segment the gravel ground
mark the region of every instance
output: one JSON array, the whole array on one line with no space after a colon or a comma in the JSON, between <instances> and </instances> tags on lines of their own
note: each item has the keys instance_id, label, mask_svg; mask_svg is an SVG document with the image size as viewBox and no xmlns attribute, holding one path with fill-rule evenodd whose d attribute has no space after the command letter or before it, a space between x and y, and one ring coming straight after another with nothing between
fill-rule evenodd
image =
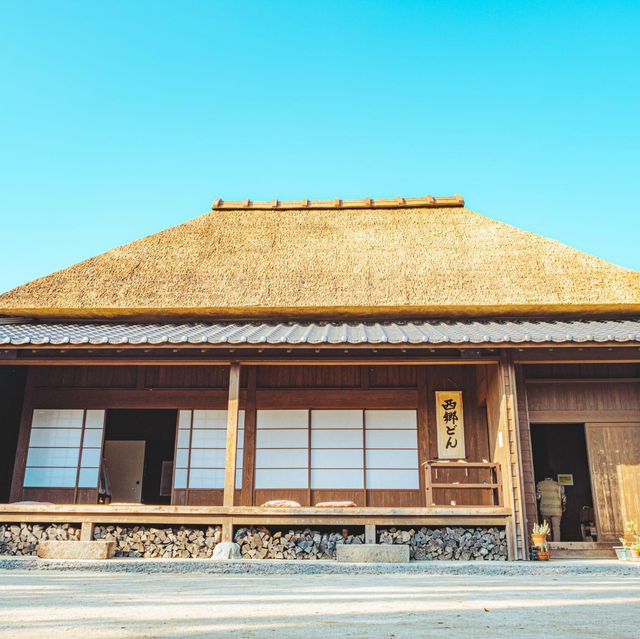
<instances>
[{"instance_id":1,"label":"gravel ground","mask_svg":"<svg viewBox=\"0 0 640 639\"><path fill-rule=\"evenodd\" d=\"M450 574L339 574L257 575L247 574L100 572L93 570L49 570L45 571L21 570L0 570L0 637L88 637L99 639L109 637L243 637L367 638L372 637L399 638L466 636L476 638L568 637L637 638L640 625L640 570L635 575L579 574L498 575L492 574L469 576Z\"/></svg>"},{"instance_id":2,"label":"gravel ground","mask_svg":"<svg viewBox=\"0 0 640 639\"><path fill-rule=\"evenodd\" d=\"M549 562L423 561L398 564L361 563L349 564L320 560L306 561L284 560L241 560L225 561L206 559L111 559L107 561L42 560L31 557L0 557L0 570L75 571L93 570L98 572L157 573L192 573L261 575L342 574L348 575L365 574L478 575L530 576L555 574L560 575L577 575L640 576L640 562L622 562L614 560L554 560Z\"/></svg>"}]
</instances>

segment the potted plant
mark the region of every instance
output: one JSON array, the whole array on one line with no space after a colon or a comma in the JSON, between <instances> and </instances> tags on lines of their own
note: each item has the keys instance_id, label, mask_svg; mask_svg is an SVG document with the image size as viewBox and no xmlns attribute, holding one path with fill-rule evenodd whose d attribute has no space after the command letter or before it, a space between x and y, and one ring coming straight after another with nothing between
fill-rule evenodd
<instances>
[{"instance_id":1,"label":"potted plant","mask_svg":"<svg viewBox=\"0 0 640 639\"><path fill-rule=\"evenodd\" d=\"M634 560L639 560L640 558L640 541L638 541L631 545L630 548L631 558Z\"/></svg>"},{"instance_id":2,"label":"potted plant","mask_svg":"<svg viewBox=\"0 0 640 639\"><path fill-rule=\"evenodd\" d=\"M550 527L547 521L545 520L540 524L534 524L533 529L531 536L532 541L535 546L540 546L546 543L547 536L550 534Z\"/></svg>"},{"instance_id":3,"label":"potted plant","mask_svg":"<svg viewBox=\"0 0 640 639\"><path fill-rule=\"evenodd\" d=\"M549 551L547 543L543 542L539 547L537 554L537 559L541 561L548 561L551 556L551 552Z\"/></svg>"},{"instance_id":4,"label":"potted plant","mask_svg":"<svg viewBox=\"0 0 640 639\"><path fill-rule=\"evenodd\" d=\"M620 537L619 540L622 546L614 546L614 550L616 554L617 559L622 561L627 560L631 558L631 554L628 547L628 543L625 537Z\"/></svg>"},{"instance_id":5,"label":"potted plant","mask_svg":"<svg viewBox=\"0 0 640 639\"><path fill-rule=\"evenodd\" d=\"M636 542L640 541L640 532L638 527L638 523L634 520L627 520L625 523L624 536L625 542L626 540L625 546L630 546Z\"/></svg>"}]
</instances>

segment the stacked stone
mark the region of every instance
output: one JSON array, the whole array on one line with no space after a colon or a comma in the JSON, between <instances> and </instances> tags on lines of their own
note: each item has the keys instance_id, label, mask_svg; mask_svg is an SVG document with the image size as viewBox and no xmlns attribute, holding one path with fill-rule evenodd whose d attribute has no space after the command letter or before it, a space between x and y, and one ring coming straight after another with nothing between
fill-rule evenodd
<instances>
[{"instance_id":1,"label":"stacked stone","mask_svg":"<svg viewBox=\"0 0 640 639\"><path fill-rule=\"evenodd\" d=\"M212 556L214 547L221 541L222 531L220 526L201 528L187 528L183 526L178 527L158 528L146 526L137 526L129 527L112 525L94 527L94 539L99 539L116 542L115 557L176 558L208 558Z\"/></svg>"},{"instance_id":2,"label":"stacked stone","mask_svg":"<svg viewBox=\"0 0 640 639\"><path fill-rule=\"evenodd\" d=\"M457 527L435 528L422 527L417 530L403 530L395 528L378 530L378 542L382 544L408 544L410 548L410 558L417 560L470 560L503 561L507 559L507 544L505 530L496 527L484 528L469 528Z\"/></svg>"},{"instance_id":3,"label":"stacked stone","mask_svg":"<svg viewBox=\"0 0 640 639\"><path fill-rule=\"evenodd\" d=\"M76 540L80 539L80 528L67 524L43 524L21 523L0 525L0 555L23 556L35 556L38 542L45 540L57 540L61 541Z\"/></svg>"},{"instance_id":4,"label":"stacked stone","mask_svg":"<svg viewBox=\"0 0 640 639\"><path fill-rule=\"evenodd\" d=\"M295 559L300 560L323 559L335 559L336 553L336 546L340 544L364 544L364 535L343 534L338 532L321 532L309 529L271 532L265 528L252 528L239 528L235 535L234 540L240 547L242 559Z\"/></svg>"}]
</instances>

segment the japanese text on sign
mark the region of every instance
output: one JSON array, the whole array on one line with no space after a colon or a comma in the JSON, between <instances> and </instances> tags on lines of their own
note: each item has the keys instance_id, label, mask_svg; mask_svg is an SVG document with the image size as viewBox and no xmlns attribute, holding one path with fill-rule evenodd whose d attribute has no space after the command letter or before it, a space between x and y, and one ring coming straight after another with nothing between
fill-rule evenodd
<instances>
[{"instance_id":1,"label":"japanese text on sign","mask_svg":"<svg viewBox=\"0 0 640 639\"><path fill-rule=\"evenodd\" d=\"M437 436L438 442L438 457L448 459L459 459L465 457L464 426L462 391L436 391Z\"/></svg>"}]
</instances>

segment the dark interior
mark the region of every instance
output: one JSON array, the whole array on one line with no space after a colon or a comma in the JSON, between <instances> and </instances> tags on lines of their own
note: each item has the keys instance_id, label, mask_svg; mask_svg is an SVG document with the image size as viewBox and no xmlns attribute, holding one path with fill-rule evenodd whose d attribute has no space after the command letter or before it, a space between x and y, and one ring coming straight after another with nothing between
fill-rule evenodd
<instances>
[{"instance_id":1,"label":"dark interior","mask_svg":"<svg viewBox=\"0 0 640 639\"><path fill-rule=\"evenodd\" d=\"M0 448L0 502L9 502L10 493L13 469L15 460L27 370L27 366L1 366L0 371L0 430L2 438L2 444Z\"/></svg>"},{"instance_id":2,"label":"dark interior","mask_svg":"<svg viewBox=\"0 0 640 639\"><path fill-rule=\"evenodd\" d=\"M584 506L593 507L584 424L545 424L531 426L532 446L536 484L550 475L555 480L558 474L573 474L574 486L565 486L567 506L561 520L561 537L563 541L583 541L580 525L580 512Z\"/></svg>"},{"instance_id":3,"label":"dark interior","mask_svg":"<svg viewBox=\"0 0 640 639\"><path fill-rule=\"evenodd\" d=\"M107 411L105 440L145 440L145 456L142 487L142 503L149 504L171 504L171 496L162 496L160 492L162 461L173 461L174 457L175 438L177 411L173 410L145 409L118 409Z\"/></svg>"}]
</instances>

